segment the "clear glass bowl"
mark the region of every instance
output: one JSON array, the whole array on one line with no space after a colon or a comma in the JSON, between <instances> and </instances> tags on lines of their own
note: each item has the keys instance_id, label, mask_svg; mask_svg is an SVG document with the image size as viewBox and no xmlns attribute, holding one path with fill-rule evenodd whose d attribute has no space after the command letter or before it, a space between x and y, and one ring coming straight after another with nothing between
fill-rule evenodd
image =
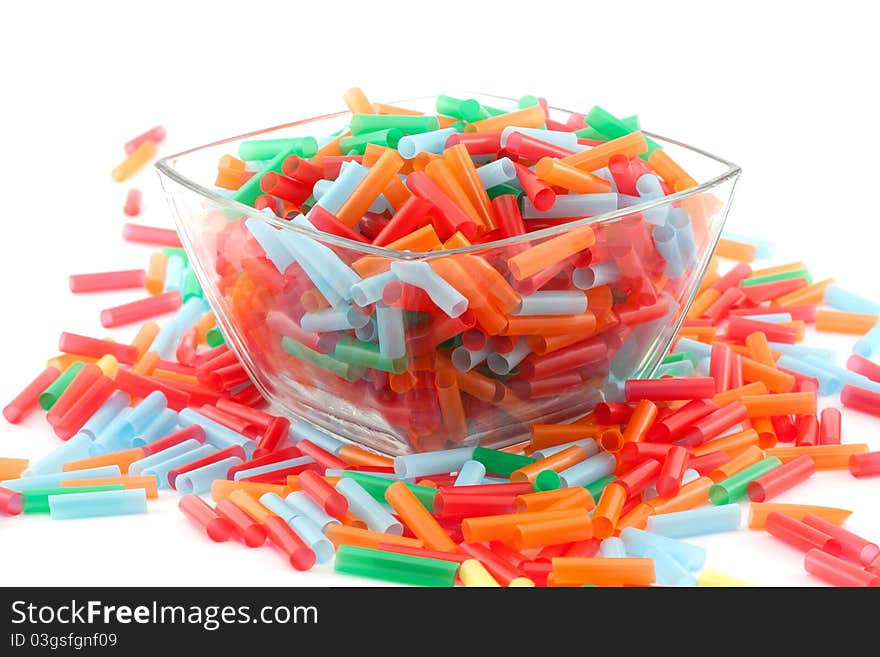
<instances>
[{"instance_id":1,"label":"clear glass bowl","mask_svg":"<svg viewBox=\"0 0 880 657\"><path fill-rule=\"evenodd\" d=\"M237 153L239 143L247 139L329 135L345 125L350 114L343 112L299 121L206 145L164 158L156 166L184 246L226 339L265 398L286 415L307 421L339 437L392 455L464 445L505 446L527 438L531 424L569 422L589 412L599 401L619 399L625 379L650 376L665 353L696 292L721 231L740 169L730 162L690 146L645 132L700 184L656 200L527 233L523 236L441 252L415 253L386 249L307 229L233 201L212 186L220 156ZM382 358L369 326L355 330L305 333L297 323L305 310L318 310L328 303L296 262L280 274L244 224L261 224L282 244L291 239L315 258L335 257L365 276L387 268L390 262L425 262L469 299L468 311L456 319L439 312L405 311L405 357ZM576 316L511 321L511 291L528 294L543 282L542 290L575 290L603 281L609 270L620 275L590 295L588 310ZM693 248L679 272L660 257L651 235L670 213L692 228ZM565 253L562 264L517 281L508 263L516 254L551 240ZM455 368L468 358L452 357L467 326L474 346L490 333L489 342L501 354L466 372ZM510 359L502 354L512 343L531 354L504 375L488 369L486 362L502 373ZM398 103L433 114L434 97ZM571 255L564 249L589 233L596 243ZM352 326L366 322L371 310L350 309ZM420 300L397 294L404 307L424 309ZM495 106L516 102L489 96L476 99ZM551 117L563 121L569 112L552 108Z\"/></svg>"}]
</instances>

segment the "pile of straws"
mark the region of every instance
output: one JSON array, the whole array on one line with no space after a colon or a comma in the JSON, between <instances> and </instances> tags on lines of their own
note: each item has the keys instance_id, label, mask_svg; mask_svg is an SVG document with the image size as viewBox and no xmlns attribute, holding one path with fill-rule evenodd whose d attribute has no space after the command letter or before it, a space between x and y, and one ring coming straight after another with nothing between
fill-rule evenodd
<instances>
[{"instance_id":1,"label":"pile of straws","mask_svg":"<svg viewBox=\"0 0 880 657\"><path fill-rule=\"evenodd\" d=\"M236 539L253 548L270 543L299 571L333 560L336 571L419 585L554 586L738 585L743 582L704 568L705 550L680 539L740 528L742 501L748 501L748 524L803 552L805 569L828 583L850 586L880 585L880 547L842 527L849 510L769 501L822 470L848 468L854 477L880 476L880 452L870 453L866 444L842 443L840 410L828 407L817 416L817 397L840 394L842 405L880 417L880 366L868 359L880 352L880 306L828 281L814 282L802 262L754 271L748 263L769 254L766 243L728 234L717 254L741 261L722 276L714 259L675 342L652 379L626 381L621 402L600 402L590 414L570 424L533 424L528 443L501 450L475 446L388 457L345 443L309 424L262 411L263 400L221 335L174 232L127 224L125 238L164 247L150 258L149 269L71 276L73 293L145 287L147 298L101 312L102 326L115 327L175 312L163 326L147 320L131 344L63 332L57 357L2 413L13 424L39 406L63 444L39 460L0 459L0 514L47 513L57 519L146 512L147 501L166 489L180 493L180 510L216 542ZM834 352L802 345L806 323L820 330L860 335L845 368L836 365ZM155 153L158 127L141 137L116 179L123 179ZM136 216L141 194L128 193L125 214ZM251 177L241 170L227 185L245 188ZM265 197L265 207L282 212L283 198ZM448 111L466 113L466 101L451 101Z\"/></svg>"}]
</instances>

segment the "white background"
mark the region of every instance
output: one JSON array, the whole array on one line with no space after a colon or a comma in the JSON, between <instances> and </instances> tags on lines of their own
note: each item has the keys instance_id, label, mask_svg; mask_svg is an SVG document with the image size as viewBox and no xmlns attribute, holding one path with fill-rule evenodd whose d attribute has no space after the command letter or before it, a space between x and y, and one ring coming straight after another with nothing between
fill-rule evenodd
<instances>
[{"instance_id":1,"label":"white background","mask_svg":"<svg viewBox=\"0 0 880 657\"><path fill-rule=\"evenodd\" d=\"M5 404L53 355L62 329L103 337L98 310L136 297L133 293L74 296L67 291L67 274L146 266L151 249L121 242L124 196L131 183L145 190L143 223L171 226L154 171L144 171L129 184L115 185L108 173L123 156L122 143L159 122L168 127L164 155L224 137L342 108L341 93L358 84L376 101L455 89L470 89L514 96L534 92L557 106L585 110L597 103L620 115L638 113L646 129L691 143L739 163L743 169L728 227L773 239L780 245L778 261L805 260L817 278L834 275L844 286L878 298L876 196L880 134L876 129L877 15L862 3L565 2L546 3L482 2L263 3L251 2L10 3L0 23L0 184L3 190L0 271L3 307L0 396ZM143 516L57 523L43 517L0 518L0 585L356 585L364 581L335 576L325 567L301 575L290 570L276 552L209 543L177 513L175 495L166 495ZM761 585L804 585L817 583L803 572L802 555L763 534L745 530L694 541L709 548L707 565ZM880 540L879 481L853 479L845 472L821 473L778 501L838 505L856 510L848 526ZM0 457L37 457L58 444L44 420L35 413L25 424L0 429ZM845 412L843 440L880 446L879 423ZM834 345L846 359L852 340L810 336L811 344Z\"/></svg>"}]
</instances>

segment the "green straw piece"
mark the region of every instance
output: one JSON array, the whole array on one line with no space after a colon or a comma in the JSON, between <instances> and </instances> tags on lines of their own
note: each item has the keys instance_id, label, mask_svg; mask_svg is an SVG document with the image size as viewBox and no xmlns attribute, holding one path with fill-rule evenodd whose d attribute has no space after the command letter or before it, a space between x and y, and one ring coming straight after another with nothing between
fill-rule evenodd
<instances>
[{"instance_id":1,"label":"green straw piece","mask_svg":"<svg viewBox=\"0 0 880 657\"><path fill-rule=\"evenodd\" d=\"M105 485L58 487L26 490L21 493L22 497L22 511L26 514L48 514L50 510L48 497L52 495L119 490L125 489L124 484L109 484Z\"/></svg>"},{"instance_id":2,"label":"green straw piece","mask_svg":"<svg viewBox=\"0 0 880 657\"><path fill-rule=\"evenodd\" d=\"M695 367L697 364L697 360L693 352L687 351L683 351L667 355L662 359L661 364L677 363L679 362L690 361Z\"/></svg>"},{"instance_id":3,"label":"green straw piece","mask_svg":"<svg viewBox=\"0 0 880 657\"><path fill-rule=\"evenodd\" d=\"M562 487L561 478L557 472L548 469L540 472L537 476L534 483L534 488L536 492L541 492L545 491L556 490Z\"/></svg>"},{"instance_id":4,"label":"green straw piece","mask_svg":"<svg viewBox=\"0 0 880 657\"><path fill-rule=\"evenodd\" d=\"M602 141L609 141L610 137L600 132L591 126L577 130L573 132L580 138Z\"/></svg>"},{"instance_id":5,"label":"green straw piece","mask_svg":"<svg viewBox=\"0 0 880 657\"><path fill-rule=\"evenodd\" d=\"M523 194L523 190L508 184L501 184L488 189L487 193L491 199L504 195L513 195L518 198Z\"/></svg>"},{"instance_id":6,"label":"green straw piece","mask_svg":"<svg viewBox=\"0 0 880 657\"><path fill-rule=\"evenodd\" d=\"M598 106L594 106L586 116L586 121L589 126L613 139L621 137L638 130L632 127L620 119ZM646 136L646 138L649 148L649 153L661 146Z\"/></svg>"},{"instance_id":7,"label":"green straw piece","mask_svg":"<svg viewBox=\"0 0 880 657\"><path fill-rule=\"evenodd\" d=\"M340 140L339 146L341 151L350 155L352 154L361 155L365 152L367 145L372 144L392 148L396 148L400 139L404 136L404 132L397 128L390 128L381 130L368 132L346 137Z\"/></svg>"},{"instance_id":8,"label":"green straw piece","mask_svg":"<svg viewBox=\"0 0 880 657\"><path fill-rule=\"evenodd\" d=\"M444 95L438 95L435 106L438 114L460 119L467 122L472 122L484 118L488 118L489 115L477 100L471 99L460 99Z\"/></svg>"},{"instance_id":9,"label":"green straw piece","mask_svg":"<svg viewBox=\"0 0 880 657\"><path fill-rule=\"evenodd\" d=\"M65 391L71 382L83 367L85 362L80 361L76 361L69 365L61 375L40 394L38 400L41 407L45 410L50 410L57 400L60 395Z\"/></svg>"},{"instance_id":10,"label":"green straw piece","mask_svg":"<svg viewBox=\"0 0 880 657\"><path fill-rule=\"evenodd\" d=\"M377 501L383 504L386 503L385 495L386 489L398 480L368 474L355 471L344 471L340 476L354 479ZM430 511L434 509L434 503L438 490L433 488L409 483L405 483L406 487L414 494L422 505Z\"/></svg>"},{"instance_id":11,"label":"green straw piece","mask_svg":"<svg viewBox=\"0 0 880 657\"><path fill-rule=\"evenodd\" d=\"M475 447L472 458L484 465L487 473L500 476L509 477L511 473L537 460L527 456L519 455L481 447Z\"/></svg>"},{"instance_id":12,"label":"green straw piece","mask_svg":"<svg viewBox=\"0 0 880 657\"><path fill-rule=\"evenodd\" d=\"M595 500L599 499L606 486L618 478L614 475L607 475L585 486Z\"/></svg>"},{"instance_id":13,"label":"green straw piece","mask_svg":"<svg viewBox=\"0 0 880 657\"><path fill-rule=\"evenodd\" d=\"M793 271L764 276L745 279L740 282L740 287L745 287L799 278L804 278L809 286L814 281L807 269L799 269Z\"/></svg>"},{"instance_id":14,"label":"green straw piece","mask_svg":"<svg viewBox=\"0 0 880 657\"><path fill-rule=\"evenodd\" d=\"M187 267L185 274L182 289L183 302L185 302L191 298L196 297L203 298L203 292L201 287L193 270Z\"/></svg>"},{"instance_id":15,"label":"green straw piece","mask_svg":"<svg viewBox=\"0 0 880 657\"><path fill-rule=\"evenodd\" d=\"M282 348L288 353L328 371L332 372L341 378L351 381L359 379L364 374L364 368L347 362L343 362L332 356L320 353L291 338L284 336L281 343Z\"/></svg>"},{"instance_id":16,"label":"green straw piece","mask_svg":"<svg viewBox=\"0 0 880 657\"><path fill-rule=\"evenodd\" d=\"M215 326L208 330L206 334L206 344L211 347L215 347L225 343L225 339L222 333L219 328Z\"/></svg>"},{"instance_id":17,"label":"green straw piece","mask_svg":"<svg viewBox=\"0 0 880 657\"><path fill-rule=\"evenodd\" d=\"M523 95L518 101L516 106L520 109L524 109L538 105L539 105L539 100L537 96L533 95Z\"/></svg>"},{"instance_id":18,"label":"green straw piece","mask_svg":"<svg viewBox=\"0 0 880 657\"><path fill-rule=\"evenodd\" d=\"M405 357L397 359L390 359L381 355L379 345L371 342L364 342L348 337L340 340L334 349L333 358L344 363L400 374L406 371L408 361Z\"/></svg>"},{"instance_id":19,"label":"green straw piece","mask_svg":"<svg viewBox=\"0 0 880 657\"><path fill-rule=\"evenodd\" d=\"M175 247L165 247L161 250L167 259L173 256L177 256L183 259L185 265L189 264L188 256L183 248Z\"/></svg>"},{"instance_id":20,"label":"green straw piece","mask_svg":"<svg viewBox=\"0 0 880 657\"><path fill-rule=\"evenodd\" d=\"M459 566L457 562L403 554L347 545L340 545L336 554L334 565L336 572L344 573L417 586L453 587Z\"/></svg>"},{"instance_id":21,"label":"green straw piece","mask_svg":"<svg viewBox=\"0 0 880 657\"><path fill-rule=\"evenodd\" d=\"M296 150L295 146L289 146L280 151L268 162L266 166L254 175L248 180L233 194L232 198L237 201L247 205L253 206L255 200L262 192L260 185L262 177L268 172L281 173L283 163L286 158L292 154L295 154Z\"/></svg>"},{"instance_id":22,"label":"green straw piece","mask_svg":"<svg viewBox=\"0 0 880 657\"><path fill-rule=\"evenodd\" d=\"M317 153L318 147L317 141L313 136L305 137L285 138L243 141L239 145L239 158L245 161L257 161L273 159L281 153L294 154L304 158L311 158Z\"/></svg>"},{"instance_id":23,"label":"green straw piece","mask_svg":"<svg viewBox=\"0 0 880 657\"><path fill-rule=\"evenodd\" d=\"M359 135L396 128L405 134L415 134L438 130L439 122L436 116L402 115L356 114L351 117L350 128L353 135Z\"/></svg>"},{"instance_id":24,"label":"green straw piece","mask_svg":"<svg viewBox=\"0 0 880 657\"><path fill-rule=\"evenodd\" d=\"M746 496L748 483L768 473L781 465L780 459L776 457L768 457L753 465L710 487L709 492L710 501L716 506L733 503L738 501Z\"/></svg>"}]
</instances>

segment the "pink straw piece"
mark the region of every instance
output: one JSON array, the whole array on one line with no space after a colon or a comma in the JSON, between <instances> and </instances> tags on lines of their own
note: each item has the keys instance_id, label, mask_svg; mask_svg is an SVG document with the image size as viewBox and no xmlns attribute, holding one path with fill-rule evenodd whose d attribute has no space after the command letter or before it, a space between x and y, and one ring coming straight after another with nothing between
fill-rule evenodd
<instances>
[{"instance_id":1,"label":"pink straw piece","mask_svg":"<svg viewBox=\"0 0 880 657\"><path fill-rule=\"evenodd\" d=\"M128 191L125 204L123 208L123 211L126 216L137 216L141 213L142 193L139 189L133 188Z\"/></svg>"},{"instance_id":2,"label":"pink straw piece","mask_svg":"<svg viewBox=\"0 0 880 657\"><path fill-rule=\"evenodd\" d=\"M138 224L127 223L123 225L123 238L128 241L159 246L176 247L182 247L178 234L175 230L141 225Z\"/></svg>"},{"instance_id":3,"label":"pink straw piece","mask_svg":"<svg viewBox=\"0 0 880 657\"><path fill-rule=\"evenodd\" d=\"M165 128L161 125L158 125L139 135L125 143L124 148L126 154L130 154L140 146L143 142L152 141L158 144L162 142L166 136Z\"/></svg>"},{"instance_id":4,"label":"pink straw piece","mask_svg":"<svg viewBox=\"0 0 880 657\"><path fill-rule=\"evenodd\" d=\"M864 570L852 563L843 560L816 548L808 551L805 557L805 570L826 582L835 586L848 587L880 587L880 576L870 571Z\"/></svg>"},{"instance_id":5,"label":"pink straw piece","mask_svg":"<svg viewBox=\"0 0 880 657\"><path fill-rule=\"evenodd\" d=\"M145 320L177 310L182 304L182 297L180 291L174 290L165 293L149 297L130 303L102 310L100 316L101 323L104 328L111 328Z\"/></svg>"},{"instance_id":6,"label":"pink straw piece","mask_svg":"<svg viewBox=\"0 0 880 657\"><path fill-rule=\"evenodd\" d=\"M74 293L81 293L139 288L143 288L146 282L146 272L142 269L116 271L74 275L69 276L69 283L70 291Z\"/></svg>"}]
</instances>

